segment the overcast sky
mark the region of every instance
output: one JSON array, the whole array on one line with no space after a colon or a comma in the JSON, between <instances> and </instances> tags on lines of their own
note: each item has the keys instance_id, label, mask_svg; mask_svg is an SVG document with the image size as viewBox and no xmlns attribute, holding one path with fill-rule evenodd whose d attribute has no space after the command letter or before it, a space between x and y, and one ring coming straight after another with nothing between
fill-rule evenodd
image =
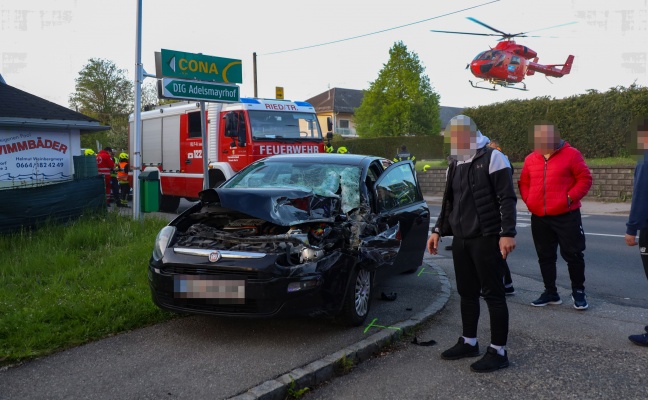
<instances>
[{"instance_id":1,"label":"overcast sky","mask_svg":"<svg viewBox=\"0 0 648 400\"><path fill-rule=\"evenodd\" d=\"M588 89L605 91L614 86L627 86L633 83L648 87L648 0L554 0L532 1L502 0L479 6L490 1L352 0L330 0L326 2L287 0L279 1L143 0L143 28L142 61L147 72L155 73L154 52L161 48L238 59L243 63L242 96L253 96L252 52L257 52L259 97L275 97L275 86L283 86L286 99L304 100L334 87L367 89L389 58L388 51L399 40L417 54L434 89L441 97L441 105L459 107L484 105L511 99L547 96L559 98L584 93ZM0 0L0 73L8 84L66 107L79 72L91 57L112 60L133 79L135 60L136 0ZM545 78L541 73L525 78L529 92L504 89L495 92L471 88L467 80L474 78L465 68L475 55L497 44L497 37L488 37L431 33L430 29L487 33L491 32L465 18L472 17L504 32L517 33L573 22L577 23L537 32L543 38L521 38L516 41L538 52L542 64L562 64L570 53L576 56L571 74L561 78ZM268 54L338 40L342 42L295 51ZM345 39L408 24L412 25L351 40ZM479 7L435 19L431 18L475 6Z\"/></svg>"}]
</instances>

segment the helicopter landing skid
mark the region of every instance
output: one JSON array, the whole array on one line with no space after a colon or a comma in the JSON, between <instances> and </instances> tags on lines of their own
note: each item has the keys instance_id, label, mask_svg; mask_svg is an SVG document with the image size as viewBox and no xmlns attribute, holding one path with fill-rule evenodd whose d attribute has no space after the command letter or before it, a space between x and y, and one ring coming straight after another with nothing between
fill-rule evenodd
<instances>
[{"instance_id":1,"label":"helicopter landing skid","mask_svg":"<svg viewBox=\"0 0 648 400\"><path fill-rule=\"evenodd\" d=\"M473 88L482 89L486 90L497 91L497 86L500 86L504 88L510 89L514 89L524 91L528 91L524 82L520 82L523 87L516 87L514 83L509 83L505 81L487 81L485 80L474 83L470 79L469 82ZM479 86L484 83L488 84L493 86L491 87Z\"/></svg>"},{"instance_id":2,"label":"helicopter landing skid","mask_svg":"<svg viewBox=\"0 0 648 400\"><path fill-rule=\"evenodd\" d=\"M492 88L487 87L479 86L480 83L486 82L488 81L478 81L476 84L471 81L473 80L469 80L469 82L473 88L488 90L493 91L497 91L496 86L497 85L493 84Z\"/></svg>"},{"instance_id":3,"label":"helicopter landing skid","mask_svg":"<svg viewBox=\"0 0 648 400\"><path fill-rule=\"evenodd\" d=\"M528 90L525 83L521 83L523 87L517 87L512 85L514 84L507 85L505 86L503 85L504 88L513 89L524 91L528 91Z\"/></svg>"}]
</instances>

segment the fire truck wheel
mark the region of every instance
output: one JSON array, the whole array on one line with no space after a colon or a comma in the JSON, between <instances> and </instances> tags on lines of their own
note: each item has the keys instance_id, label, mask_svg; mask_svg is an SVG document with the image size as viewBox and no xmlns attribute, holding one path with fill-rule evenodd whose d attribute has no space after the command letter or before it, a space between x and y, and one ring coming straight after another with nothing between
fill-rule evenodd
<instances>
[{"instance_id":1,"label":"fire truck wheel","mask_svg":"<svg viewBox=\"0 0 648 400\"><path fill-rule=\"evenodd\" d=\"M160 205L160 211L165 212L175 213L179 206L180 201L180 197L164 195L161 196Z\"/></svg>"}]
</instances>

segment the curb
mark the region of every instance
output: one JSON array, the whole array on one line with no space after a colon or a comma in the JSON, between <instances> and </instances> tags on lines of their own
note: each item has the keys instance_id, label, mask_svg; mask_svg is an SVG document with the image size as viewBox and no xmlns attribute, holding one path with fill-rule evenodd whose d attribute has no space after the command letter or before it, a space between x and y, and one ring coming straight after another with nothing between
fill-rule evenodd
<instances>
[{"instance_id":1,"label":"curb","mask_svg":"<svg viewBox=\"0 0 648 400\"><path fill-rule=\"evenodd\" d=\"M247 390L243 393L229 398L231 400L282 400L286 398L289 388L296 391L303 388L316 386L337 376L337 370L342 359L351 360L355 365L370 358L385 346L399 339L402 335L410 332L444 308L450 298L450 283L444 271L438 266L429 262L423 262L431 267L438 275L441 286L440 293L428 307L406 320L391 326L400 328L400 330L383 330L327 356L301 367L296 368L274 379L268 380Z\"/></svg>"}]
</instances>

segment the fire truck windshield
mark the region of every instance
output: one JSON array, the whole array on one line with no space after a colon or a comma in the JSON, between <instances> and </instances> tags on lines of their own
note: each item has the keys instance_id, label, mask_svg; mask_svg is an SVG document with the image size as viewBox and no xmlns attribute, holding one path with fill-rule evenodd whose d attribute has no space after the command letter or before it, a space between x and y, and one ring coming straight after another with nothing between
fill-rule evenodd
<instances>
[{"instance_id":1,"label":"fire truck windshield","mask_svg":"<svg viewBox=\"0 0 648 400\"><path fill-rule=\"evenodd\" d=\"M322 140L322 133L316 115L311 113L291 112L267 111L249 110L249 116L253 138L261 140L283 139L314 140Z\"/></svg>"}]
</instances>

